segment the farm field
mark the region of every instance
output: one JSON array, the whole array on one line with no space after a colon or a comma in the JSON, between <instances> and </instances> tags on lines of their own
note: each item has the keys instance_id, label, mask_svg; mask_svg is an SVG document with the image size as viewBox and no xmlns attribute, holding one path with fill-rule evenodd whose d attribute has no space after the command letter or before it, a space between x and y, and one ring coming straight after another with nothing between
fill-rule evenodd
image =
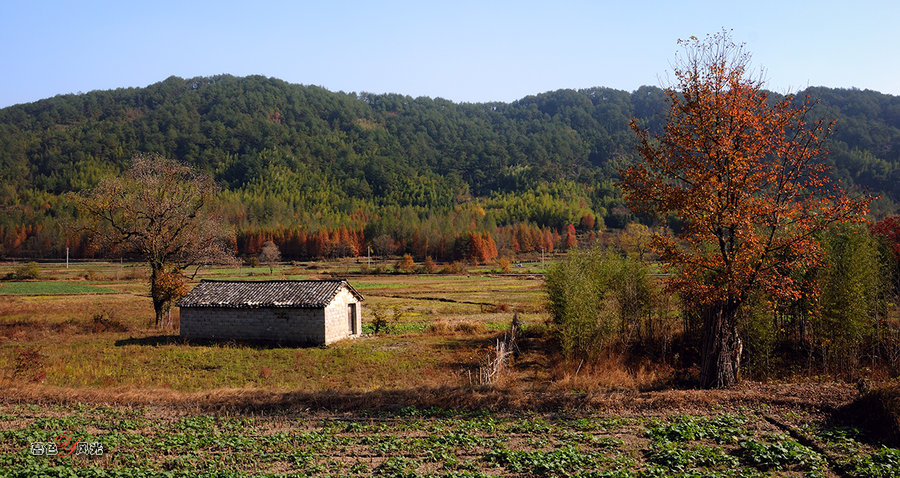
<instances>
[{"instance_id":1,"label":"farm field","mask_svg":"<svg viewBox=\"0 0 900 478\"><path fill-rule=\"evenodd\" d=\"M347 476L896 476L900 471L900 451L887 447L841 418L840 407L857 397L855 386L835 383L764 384L747 382L732 390L704 391L680 388L670 367L610 361L600 370L564 362L548 350L540 264L524 264L519 274L496 274L486 269L453 275L360 274L358 261L281 264L270 275L268 267L200 269L195 278L291 279L345 276L364 296L364 330L371 333L375 313L387 319L387 327L378 334L323 347L254 346L236 343L198 345L181 342L176 330L151 327L153 315L142 266L127 263L41 264L41 281L0 281L0 476L276 476L285 474ZM474 378L515 313L524 326L519 355L498 382L483 386ZM32 454L58 442L64 450L52 456ZM76 441L83 443L82 453L63 453ZM15 264L1 264L0 277L14 269ZM102 446L103 454L88 455L91 446Z\"/></svg>"},{"instance_id":2,"label":"farm field","mask_svg":"<svg viewBox=\"0 0 900 478\"><path fill-rule=\"evenodd\" d=\"M679 392L594 394L595 408L564 408L554 412L471 410L405 407L388 410L321 411L284 408L275 410L234 408L234 404L215 412L194 406L105 406L74 404L5 404L0 407L0 464L10 476L57 476L74 469L87 476L227 476L276 476L284 474L346 476L896 476L900 451L870 444L860 430L831 422L827 409L851 393L844 385L764 388L707 393ZM64 440L102 445L102 453L61 455L74 447ZM31 448L62 441L55 455L33 455ZM764 394L771 395L771 403L761 400Z\"/></svg>"}]
</instances>

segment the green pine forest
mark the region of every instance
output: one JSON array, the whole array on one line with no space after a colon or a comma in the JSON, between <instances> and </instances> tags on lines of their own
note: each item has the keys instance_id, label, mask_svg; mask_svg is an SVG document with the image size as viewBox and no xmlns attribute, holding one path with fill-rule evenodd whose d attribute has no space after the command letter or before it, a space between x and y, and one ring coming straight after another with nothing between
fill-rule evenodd
<instances>
[{"instance_id":1,"label":"green pine forest","mask_svg":"<svg viewBox=\"0 0 900 478\"><path fill-rule=\"evenodd\" d=\"M633 216L623 207L617 185L618 171L636 159L630 120L656 131L662 127L668 106L661 88L644 86L631 93L607 88L554 91L526 97L511 103L455 103L444 99L385 94L331 92L320 87L291 84L274 78L221 76L185 79L173 77L147 87L64 95L0 110L0 258L59 258L69 246L73 257L99 257L87 245L87 238L70 226L79 220L69 194L94 187L102 177L122 172L135 154L150 153L177 159L214 177L220 188L220 206L236 233L236 251L243 255L255 255L265 240L275 240L287 260L364 254L368 246L377 254L409 253L418 258L488 262L498 256L559 248L592 238L601 231L648 219ZM796 94L820 99L812 113L836 122L826 160L847 190L880 196L871 207L875 219L896 213L900 198L900 98L871 91L815 87Z\"/></svg>"}]
</instances>

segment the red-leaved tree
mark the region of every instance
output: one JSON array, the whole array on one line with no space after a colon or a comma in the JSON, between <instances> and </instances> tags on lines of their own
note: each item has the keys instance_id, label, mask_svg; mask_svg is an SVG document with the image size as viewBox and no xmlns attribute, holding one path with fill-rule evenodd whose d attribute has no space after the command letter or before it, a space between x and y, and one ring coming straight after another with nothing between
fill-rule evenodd
<instances>
[{"instance_id":1,"label":"red-leaved tree","mask_svg":"<svg viewBox=\"0 0 900 478\"><path fill-rule=\"evenodd\" d=\"M895 292L900 293L900 216L894 216L885 218L871 226L871 231L883 237L893 252L893 262L894 266L893 277L893 285Z\"/></svg>"},{"instance_id":2,"label":"red-leaved tree","mask_svg":"<svg viewBox=\"0 0 900 478\"><path fill-rule=\"evenodd\" d=\"M702 316L701 387L722 387L737 383L742 347L737 322L743 306L754 293L761 292L776 300L796 300L805 290L794 273L821 263L822 255L813 235L835 222L862 221L870 199L849 197L827 174L827 168L819 161L824 154L823 143L833 124L809 118L812 101L797 102L793 96L772 99L762 88L764 83L749 72L749 55L724 32L702 39L679 41L686 53L678 58L674 69L674 85L666 90L670 107L663 133L654 136L633 120L631 126L637 134L642 161L622 172L625 198L634 209L663 216L676 215L685 225L677 237L656 234L652 246L674 274L670 284Z\"/></svg>"}]
</instances>

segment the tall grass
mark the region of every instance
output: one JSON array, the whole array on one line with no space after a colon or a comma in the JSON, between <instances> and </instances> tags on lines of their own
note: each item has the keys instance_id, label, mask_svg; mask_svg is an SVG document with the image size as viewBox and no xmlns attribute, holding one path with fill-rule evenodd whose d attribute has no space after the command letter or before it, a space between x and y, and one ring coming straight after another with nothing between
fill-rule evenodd
<instances>
[{"instance_id":1,"label":"tall grass","mask_svg":"<svg viewBox=\"0 0 900 478\"><path fill-rule=\"evenodd\" d=\"M649 344L655 333L660 333L660 327L654 328L654 315L663 316L669 311L654 309L660 302L655 299L662 293L650 278L648 266L635 258L625 256L615 251L598 247L590 249L571 251L564 260L552 265L546 274L547 306L552 318L553 330L566 357L594 358L615 345L629 345L634 343Z\"/></svg>"}]
</instances>

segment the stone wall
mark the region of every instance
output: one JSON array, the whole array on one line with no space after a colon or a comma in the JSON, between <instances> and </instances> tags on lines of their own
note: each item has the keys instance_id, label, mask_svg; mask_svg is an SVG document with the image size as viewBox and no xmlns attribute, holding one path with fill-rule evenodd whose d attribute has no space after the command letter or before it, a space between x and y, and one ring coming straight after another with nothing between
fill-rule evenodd
<instances>
[{"instance_id":1,"label":"stone wall","mask_svg":"<svg viewBox=\"0 0 900 478\"><path fill-rule=\"evenodd\" d=\"M180 311L180 336L185 339L204 340L227 340L258 341L306 344L327 344L336 339L327 340L324 322L325 311L321 308L235 308L213 307L183 307ZM347 321L345 311L344 318L344 327L346 331Z\"/></svg>"},{"instance_id":2,"label":"stone wall","mask_svg":"<svg viewBox=\"0 0 900 478\"><path fill-rule=\"evenodd\" d=\"M359 302L348 289L342 288L324 311L325 319L325 343L329 344L342 339L350 337L359 337L362 333L362 308ZM355 334L352 333L349 321L349 311L348 309L350 304L356 304L355 330Z\"/></svg>"}]
</instances>

